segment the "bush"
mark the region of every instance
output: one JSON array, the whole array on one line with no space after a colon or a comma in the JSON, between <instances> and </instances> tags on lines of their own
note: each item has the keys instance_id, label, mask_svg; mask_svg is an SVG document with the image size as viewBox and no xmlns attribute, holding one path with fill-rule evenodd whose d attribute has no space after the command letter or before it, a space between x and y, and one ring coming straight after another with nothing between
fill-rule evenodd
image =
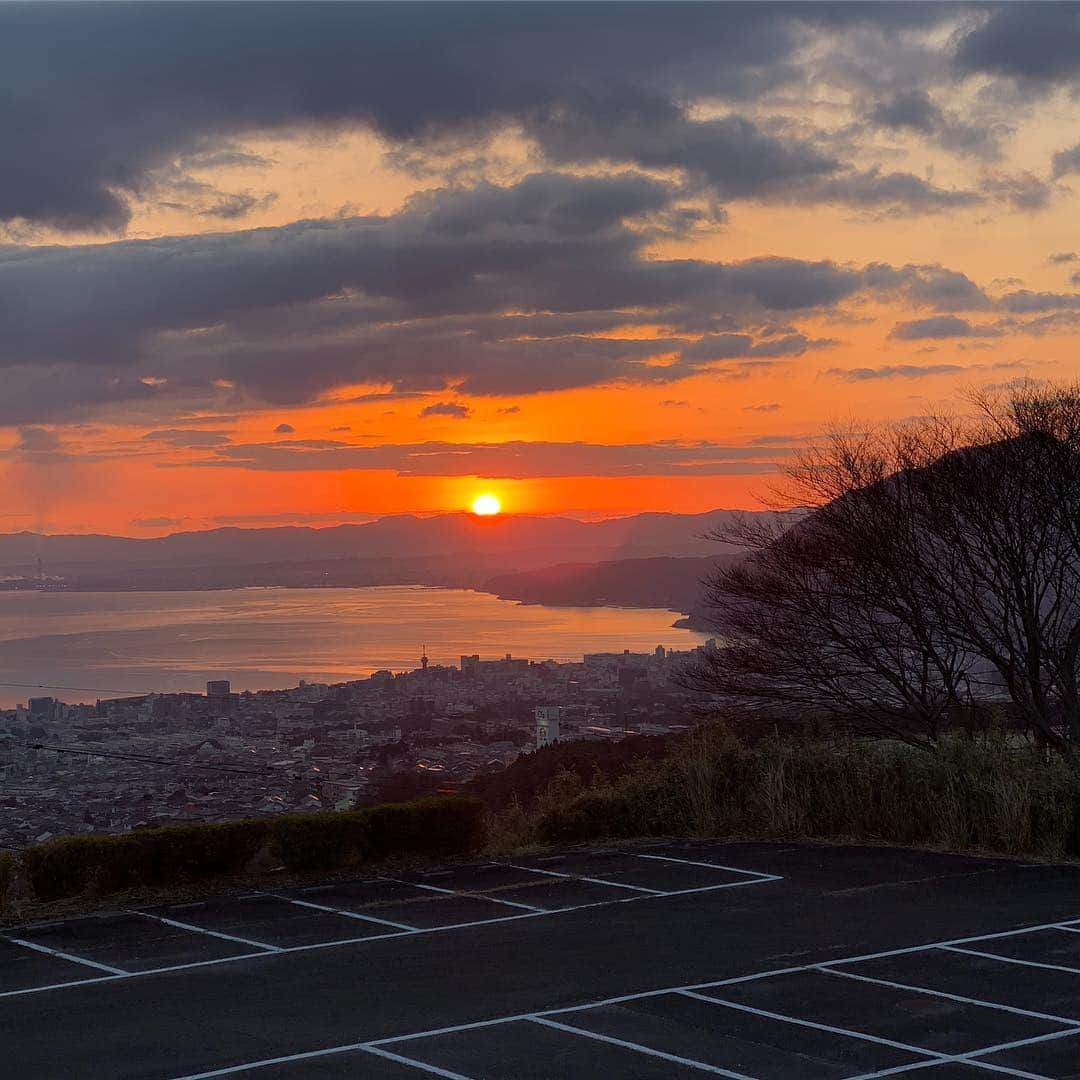
<instances>
[{"instance_id":1,"label":"bush","mask_svg":"<svg viewBox=\"0 0 1080 1080\"><path fill-rule=\"evenodd\" d=\"M485 839L485 807L474 798L432 798L343 813L329 812L282 817L273 821L247 820L205 825L187 825L145 830L118 836L77 836L55 839L24 851L22 857L38 900L47 902L83 895L101 895L146 887L162 887L198 883L241 874L267 840L290 871L300 873L324 871L401 854L448 855L476 851ZM6 889L5 863L0 861L0 904Z\"/></svg>"},{"instance_id":2,"label":"bush","mask_svg":"<svg viewBox=\"0 0 1080 1080\"><path fill-rule=\"evenodd\" d=\"M571 771L555 775L530 812L519 811L513 830L520 842L568 842L624 836L697 835L863 841L1058 857L1080 855L1080 771L1059 756L1047 761L1033 749L1009 745L1005 737L947 739L930 753L889 742L762 740L748 748L721 726L701 728L680 742L666 761L641 763L613 781L597 773L589 785Z\"/></svg>"},{"instance_id":3,"label":"bush","mask_svg":"<svg viewBox=\"0 0 1080 1080\"><path fill-rule=\"evenodd\" d=\"M366 811L368 854L371 859L382 859L401 853L419 853L433 855L466 854L482 848L486 835L486 808L479 800L466 797L452 796L427 798L408 803L381 805Z\"/></svg>"},{"instance_id":4,"label":"bush","mask_svg":"<svg viewBox=\"0 0 1080 1080\"><path fill-rule=\"evenodd\" d=\"M274 823L274 848L290 872L305 873L333 869L348 863L360 861L366 856L368 850L369 818L367 812L315 813L283 817Z\"/></svg>"},{"instance_id":5,"label":"bush","mask_svg":"<svg viewBox=\"0 0 1080 1080\"><path fill-rule=\"evenodd\" d=\"M201 882L240 872L254 855L268 834L267 825L260 821L241 821L207 825L189 825L143 830L119 836L75 836L56 839L26 850L22 855L38 900L51 901L88 893L104 894L142 887Z\"/></svg>"},{"instance_id":6,"label":"bush","mask_svg":"<svg viewBox=\"0 0 1080 1080\"><path fill-rule=\"evenodd\" d=\"M7 852L0 852L0 911L5 910L9 904L11 888L14 882L17 870L17 862L14 854Z\"/></svg>"}]
</instances>

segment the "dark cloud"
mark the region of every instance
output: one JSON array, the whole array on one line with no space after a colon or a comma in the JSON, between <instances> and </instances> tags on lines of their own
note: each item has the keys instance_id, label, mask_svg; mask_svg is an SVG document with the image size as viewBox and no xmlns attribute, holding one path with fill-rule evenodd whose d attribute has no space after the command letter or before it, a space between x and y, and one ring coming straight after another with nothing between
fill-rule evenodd
<instances>
[{"instance_id":1,"label":"dark cloud","mask_svg":"<svg viewBox=\"0 0 1080 1080\"><path fill-rule=\"evenodd\" d=\"M876 367L862 367L850 369L833 368L826 371L826 375L845 381L852 382L885 379L911 379L958 373L967 370L963 365L951 364L923 365L925 366L901 364Z\"/></svg>"},{"instance_id":2,"label":"dark cloud","mask_svg":"<svg viewBox=\"0 0 1080 1080\"><path fill-rule=\"evenodd\" d=\"M1080 7L1071 3L1028 2L995 6L986 20L960 40L956 53L956 64L961 72L980 72L1011 77L1027 84L1036 86L1071 80L1080 76Z\"/></svg>"},{"instance_id":3,"label":"dark cloud","mask_svg":"<svg viewBox=\"0 0 1080 1080\"><path fill-rule=\"evenodd\" d=\"M1080 258L1075 252L1061 252L1051 254L1048 258L1048 262L1053 265L1070 263L1078 261Z\"/></svg>"},{"instance_id":4,"label":"dark cloud","mask_svg":"<svg viewBox=\"0 0 1080 1080\"><path fill-rule=\"evenodd\" d=\"M367 447L327 441L309 441L292 443L254 444L223 448L203 463L211 467L234 467L273 471L342 470L390 470L402 476L476 476L495 479L577 476L708 475L765 473L773 470L776 457L791 453L787 446L769 445L729 446L706 442L615 445L578 442L428 443Z\"/></svg>"},{"instance_id":5,"label":"dark cloud","mask_svg":"<svg viewBox=\"0 0 1080 1080\"><path fill-rule=\"evenodd\" d=\"M887 100L879 102L871 109L868 118L871 122L881 126L898 129L908 129L927 134L931 133L939 127L943 120L943 113L924 89L911 89L897 94Z\"/></svg>"},{"instance_id":6,"label":"dark cloud","mask_svg":"<svg viewBox=\"0 0 1080 1080\"><path fill-rule=\"evenodd\" d=\"M421 418L434 417L448 417L456 419L466 419L470 413L470 409L463 404L451 402L440 402L424 407L417 416Z\"/></svg>"},{"instance_id":7,"label":"dark cloud","mask_svg":"<svg viewBox=\"0 0 1080 1080\"><path fill-rule=\"evenodd\" d=\"M789 357L822 345L788 324L795 315L829 311L860 294L950 313L989 307L987 296L967 276L939 265L850 267L830 262L767 257L731 263L649 257L650 233L623 217L680 200L680 186L629 174L591 178L537 173L512 186L447 189L415 198L397 215L296 222L279 228L64 248L0 248L0 367L8 368L0 418L37 419L106 402L210 398L214 408L233 408L245 399L288 405L309 400L345 384L384 384L395 398L455 388L465 394L520 394L621 381L668 382L700 370L710 359L684 338L718 326L745 338L742 328L762 327L752 342L722 336L712 341L731 357ZM669 327L667 338L625 332L648 323Z\"/></svg>"},{"instance_id":8,"label":"dark cloud","mask_svg":"<svg viewBox=\"0 0 1080 1080\"><path fill-rule=\"evenodd\" d=\"M230 433L223 431L180 429L164 429L148 432L142 437L146 440L161 442L173 447L184 448L204 448L221 446L230 442Z\"/></svg>"},{"instance_id":9,"label":"dark cloud","mask_svg":"<svg viewBox=\"0 0 1080 1080\"><path fill-rule=\"evenodd\" d=\"M889 336L901 340L917 340L999 336L1001 332L997 328L974 325L967 320L958 316L946 315L896 323Z\"/></svg>"},{"instance_id":10,"label":"dark cloud","mask_svg":"<svg viewBox=\"0 0 1080 1080\"><path fill-rule=\"evenodd\" d=\"M832 339L810 339L802 334L794 334L780 338L755 341L751 336L743 334L709 334L692 345L681 350L681 360L686 361L715 361L731 359L795 357L803 355L807 350L829 347L837 343Z\"/></svg>"},{"instance_id":11,"label":"dark cloud","mask_svg":"<svg viewBox=\"0 0 1080 1080\"><path fill-rule=\"evenodd\" d=\"M1059 152L1054 155L1052 161L1052 171L1055 178L1059 178L1066 175L1080 173L1080 142L1078 144L1068 149Z\"/></svg>"},{"instance_id":12,"label":"dark cloud","mask_svg":"<svg viewBox=\"0 0 1080 1080\"><path fill-rule=\"evenodd\" d=\"M773 413L781 410L782 406L778 403L766 403L762 404L744 406L744 411L764 413Z\"/></svg>"},{"instance_id":13,"label":"dark cloud","mask_svg":"<svg viewBox=\"0 0 1080 1080\"><path fill-rule=\"evenodd\" d=\"M397 147L422 145L433 138L472 141L498 124L522 125L558 160L610 158L675 167L706 177L719 190L756 197L844 167L800 137L777 138L739 117L691 121L684 104L696 99L751 102L784 88L798 90L807 83L805 51L815 34L869 25L894 38L907 29L932 27L956 17L947 5L632 4L614 11L604 4L174 4L150 5L8 5L0 10L0 70L4 70L5 98L0 127L6 162L0 182L0 219L22 219L69 228L121 229L129 217L127 198L152 192L158 171L235 164L235 137L244 132L360 123ZM251 195L241 192L208 211L225 217L249 212Z\"/></svg>"},{"instance_id":14,"label":"dark cloud","mask_svg":"<svg viewBox=\"0 0 1080 1080\"><path fill-rule=\"evenodd\" d=\"M520 406L514 405L509 406L498 408L498 413L502 415L513 415L520 414L521 410Z\"/></svg>"},{"instance_id":15,"label":"dark cloud","mask_svg":"<svg viewBox=\"0 0 1080 1080\"><path fill-rule=\"evenodd\" d=\"M983 178L983 189L993 197L1008 202L1014 209L1022 211L1036 211L1046 208L1057 189L1054 184L1030 172L996 173Z\"/></svg>"},{"instance_id":16,"label":"dark cloud","mask_svg":"<svg viewBox=\"0 0 1080 1080\"><path fill-rule=\"evenodd\" d=\"M36 452L58 450L62 445L60 437L53 431L38 426L24 426L18 429L15 447L18 450Z\"/></svg>"},{"instance_id":17,"label":"dark cloud","mask_svg":"<svg viewBox=\"0 0 1080 1080\"><path fill-rule=\"evenodd\" d=\"M913 132L923 137L936 139L942 146L956 153L991 159L1000 156L1000 138L1009 132L1001 123L981 125L966 122L944 112L924 88L907 88L873 104L867 114L867 120L875 126L892 130Z\"/></svg>"},{"instance_id":18,"label":"dark cloud","mask_svg":"<svg viewBox=\"0 0 1080 1080\"><path fill-rule=\"evenodd\" d=\"M132 519L129 523L132 527L139 528L168 528L177 527L181 525L189 519L185 517L178 518L164 517L151 517L149 518L138 518Z\"/></svg>"},{"instance_id":19,"label":"dark cloud","mask_svg":"<svg viewBox=\"0 0 1080 1080\"><path fill-rule=\"evenodd\" d=\"M285 422L280 423L273 429L275 434L290 434L295 433L295 427L289 423Z\"/></svg>"},{"instance_id":20,"label":"dark cloud","mask_svg":"<svg viewBox=\"0 0 1080 1080\"><path fill-rule=\"evenodd\" d=\"M1080 294L1072 294L1037 292L1029 290L1019 290L1002 296L999 302L1001 307L1006 311L1017 314L1026 314L1059 311L1080 310Z\"/></svg>"}]
</instances>

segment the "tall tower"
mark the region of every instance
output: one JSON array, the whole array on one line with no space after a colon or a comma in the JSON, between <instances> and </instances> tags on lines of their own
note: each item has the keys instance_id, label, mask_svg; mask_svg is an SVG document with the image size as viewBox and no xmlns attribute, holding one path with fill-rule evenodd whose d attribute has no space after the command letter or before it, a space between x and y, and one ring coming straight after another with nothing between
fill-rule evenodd
<instances>
[{"instance_id":1,"label":"tall tower","mask_svg":"<svg viewBox=\"0 0 1080 1080\"><path fill-rule=\"evenodd\" d=\"M422 645L422 654L420 660L421 668L424 672L428 669L429 660L426 654L426 645Z\"/></svg>"}]
</instances>

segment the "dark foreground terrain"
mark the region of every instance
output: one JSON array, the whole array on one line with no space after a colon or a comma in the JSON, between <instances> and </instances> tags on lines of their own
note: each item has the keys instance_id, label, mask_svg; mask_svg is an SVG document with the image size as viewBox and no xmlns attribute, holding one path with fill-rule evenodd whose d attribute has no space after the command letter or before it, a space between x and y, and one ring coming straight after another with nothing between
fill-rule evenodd
<instances>
[{"instance_id":1,"label":"dark foreground terrain","mask_svg":"<svg viewBox=\"0 0 1080 1080\"><path fill-rule=\"evenodd\" d=\"M471 864L401 880L382 878L6 929L0 942L0 1073L15 1078L309 1078L527 1080L719 1076L835 1080L904 1074L941 1080L989 1075L1080 1078L1080 868L879 849L797 845L689 843Z\"/></svg>"}]
</instances>

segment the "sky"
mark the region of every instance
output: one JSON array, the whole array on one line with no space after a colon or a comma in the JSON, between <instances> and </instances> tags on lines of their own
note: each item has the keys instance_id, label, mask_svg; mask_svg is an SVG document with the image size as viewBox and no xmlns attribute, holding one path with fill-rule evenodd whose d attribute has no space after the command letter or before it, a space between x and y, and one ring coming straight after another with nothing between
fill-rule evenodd
<instances>
[{"instance_id":1,"label":"sky","mask_svg":"<svg viewBox=\"0 0 1080 1080\"><path fill-rule=\"evenodd\" d=\"M961 406L966 390L1080 377L1080 4L447 4L11 4L0 7L0 453L0 531L107 532L143 536L226 525L336 524L387 514L456 511L489 490L512 512L594 516L759 506L779 466L830 423L878 423Z\"/></svg>"}]
</instances>

